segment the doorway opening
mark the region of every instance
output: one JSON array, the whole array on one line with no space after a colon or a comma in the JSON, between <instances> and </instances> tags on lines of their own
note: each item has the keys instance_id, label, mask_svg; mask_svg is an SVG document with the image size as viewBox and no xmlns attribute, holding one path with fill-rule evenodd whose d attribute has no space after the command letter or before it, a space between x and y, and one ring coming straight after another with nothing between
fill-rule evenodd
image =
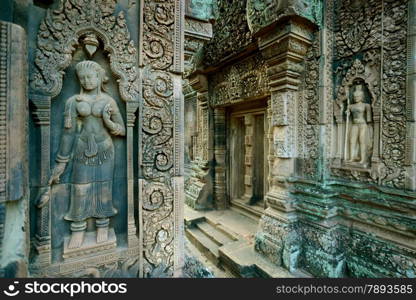
<instances>
[{"instance_id":1,"label":"doorway opening","mask_svg":"<svg viewBox=\"0 0 416 300\"><path fill-rule=\"evenodd\" d=\"M267 143L265 133L267 130L267 125L265 121L265 108L260 109L231 113L228 133L229 173L229 182L230 206L251 217L256 219L260 218L265 207L264 196L266 192L267 165L265 156Z\"/></svg>"}]
</instances>

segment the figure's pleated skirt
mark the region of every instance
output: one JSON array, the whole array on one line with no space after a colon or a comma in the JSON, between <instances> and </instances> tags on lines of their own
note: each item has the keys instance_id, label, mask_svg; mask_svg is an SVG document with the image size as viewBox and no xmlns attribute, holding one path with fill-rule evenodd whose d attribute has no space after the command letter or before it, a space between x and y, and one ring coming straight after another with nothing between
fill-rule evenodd
<instances>
[{"instance_id":1,"label":"figure's pleated skirt","mask_svg":"<svg viewBox=\"0 0 416 300\"><path fill-rule=\"evenodd\" d=\"M108 218L117 214L117 209L114 208L112 198L114 163L114 149L112 144L106 151L106 159L101 159L91 162L87 162L75 159L73 164L71 186L70 203L70 207L65 217L66 220L78 222L83 221L89 218Z\"/></svg>"}]
</instances>

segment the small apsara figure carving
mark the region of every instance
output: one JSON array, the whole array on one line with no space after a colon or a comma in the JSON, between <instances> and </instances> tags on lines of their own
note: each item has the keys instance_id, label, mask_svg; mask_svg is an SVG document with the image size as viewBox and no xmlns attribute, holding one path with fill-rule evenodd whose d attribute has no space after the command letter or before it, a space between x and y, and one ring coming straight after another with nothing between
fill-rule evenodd
<instances>
[{"instance_id":1,"label":"small apsara figure carving","mask_svg":"<svg viewBox=\"0 0 416 300\"><path fill-rule=\"evenodd\" d=\"M73 159L73 166L71 176L71 189L69 210L64 218L71 222L71 237L67 248L77 248L82 245L87 225L87 218L95 218L97 233L97 243L107 242L110 218L117 214L117 210L113 207L112 192L114 165L114 146L111 136L125 136L125 126L116 101L103 90L103 85L107 80L104 69L97 63L93 61L81 61L76 66L76 71L81 87L80 94L71 97L66 101L63 132L59 151L49 184L59 183L60 177L63 173L69 161Z\"/></svg>"},{"instance_id":2,"label":"small apsara figure carving","mask_svg":"<svg viewBox=\"0 0 416 300\"><path fill-rule=\"evenodd\" d=\"M349 162L357 162L367 168L371 152L372 142L373 144L371 130L372 114L371 105L364 102L365 96L362 85L357 85L355 90L353 93L353 104L349 104L346 111L347 117L347 130L349 149L349 156L347 160ZM348 126L350 115L352 115L350 127Z\"/></svg>"}]
</instances>

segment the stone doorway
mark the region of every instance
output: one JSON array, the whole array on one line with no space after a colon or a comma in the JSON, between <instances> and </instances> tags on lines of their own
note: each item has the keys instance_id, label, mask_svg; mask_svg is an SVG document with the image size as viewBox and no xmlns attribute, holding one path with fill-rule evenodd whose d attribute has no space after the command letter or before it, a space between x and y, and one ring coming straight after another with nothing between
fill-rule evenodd
<instances>
[{"instance_id":1,"label":"stone doorway","mask_svg":"<svg viewBox=\"0 0 416 300\"><path fill-rule=\"evenodd\" d=\"M255 219L260 217L264 209L264 198L266 186L266 171L265 150L266 144L265 134L267 125L265 121L265 108L235 112L230 114L230 121L227 140L229 178L228 183L230 199L230 206L238 211Z\"/></svg>"}]
</instances>

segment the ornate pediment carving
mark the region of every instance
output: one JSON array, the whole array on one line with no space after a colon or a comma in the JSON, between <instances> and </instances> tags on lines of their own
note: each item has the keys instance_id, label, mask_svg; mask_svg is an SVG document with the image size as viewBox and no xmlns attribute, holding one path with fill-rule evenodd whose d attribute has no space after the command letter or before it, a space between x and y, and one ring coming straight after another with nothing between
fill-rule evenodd
<instances>
[{"instance_id":1,"label":"ornate pediment carving","mask_svg":"<svg viewBox=\"0 0 416 300\"><path fill-rule=\"evenodd\" d=\"M93 44L102 43L104 50L108 54L111 70L119 83L119 90L121 97L124 101L138 101L139 95L139 80L137 68L137 52L128 30L124 13L120 12L117 16L113 15L117 0L68 0L62 1L57 10L48 9L45 17L40 26L38 34L35 66L31 80L32 93L48 95L53 98L59 94L62 88L64 71L71 63L73 54L76 48L83 44L87 47L88 52L94 53ZM96 40L91 40L92 35Z\"/></svg>"}]
</instances>

